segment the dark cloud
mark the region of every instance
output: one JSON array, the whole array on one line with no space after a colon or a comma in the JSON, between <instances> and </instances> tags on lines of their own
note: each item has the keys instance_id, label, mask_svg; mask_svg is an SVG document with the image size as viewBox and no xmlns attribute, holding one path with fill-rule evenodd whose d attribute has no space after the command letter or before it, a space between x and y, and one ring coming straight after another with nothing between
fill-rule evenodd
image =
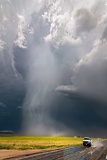
<instances>
[{"instance_id":1,"label":"dark cloud","mask_svg":"<svg viewBox=\"0 0 107 160\"><path fill-rule=\"evenodd\" d=\"M0 130L11 130L18 131L21 129L22 117L22 110L18 110L18 106L23 104L23 100L25 95L25 84L21 77L19 76L18 78L18 74L22 74L18 71L15 75L15 70L13 69L10 56L8 54L8 50L4 50L3 55L4 58L2 60L0 64L1 65L0 70ZM23 70L23 68L20 69ZM16 51L17 53L17 50Z\"/></svg>"},{"instance_id":2,"label":"dark cloud","mask_svg":"<svg viewBox=\"0 0 107 160\"><path fill-rule=\"evenodd\" d=\"M22 77L23 79L27 79L26 78L28 72L29 66L29 60L28 62L29 58L29 54L27 49L20 48L18 47L14 47L13 53L14 55L14 59L16 68L18 72Z\"/></svg>"},{"instance_id":3,"label":"dark cloud","mask_svg":"<svg viewBox=\"0 0 107 160\"><path fill-rule=\"evenodd\" d=\"M84 135L92 136L96 136L101 137L100 132L95 132L95 130L97 130L101 131L105 130L105 134L104 132L103 135L106 136L107 130L106 122L107 120L106 115L107 111L107 107L106 105L94 100L88 99L83 98L85 99L72 98L72 96L65 95L60 94L57 98L58 99L54 102L54 106L51 112L52 117L58 122L62 123L67 127L68 131L68 135L74 135L86 136ZM102 109L103 107L103 111Z\"/></svg>"}]
</instances>

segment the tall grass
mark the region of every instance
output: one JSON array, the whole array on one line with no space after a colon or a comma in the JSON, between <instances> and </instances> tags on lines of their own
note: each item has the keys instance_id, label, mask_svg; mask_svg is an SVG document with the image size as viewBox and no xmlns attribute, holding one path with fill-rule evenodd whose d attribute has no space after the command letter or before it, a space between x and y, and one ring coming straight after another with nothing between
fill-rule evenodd
<instances>
[{"instance_id":1,"label":"tall grass","mask_svg":"<svg viewBox=\"0 0 107 160\"><path fill-rule=\"evenodd\" d=\"M17 149L21 150L30 149L41 149L54 148L58 148L72 146L81 145L82 143L82 138L65 137L50 137L34 136L8 136L8 137L3 136L1 137L0 138L0 149Z\"/></svg>"}]
</instances>

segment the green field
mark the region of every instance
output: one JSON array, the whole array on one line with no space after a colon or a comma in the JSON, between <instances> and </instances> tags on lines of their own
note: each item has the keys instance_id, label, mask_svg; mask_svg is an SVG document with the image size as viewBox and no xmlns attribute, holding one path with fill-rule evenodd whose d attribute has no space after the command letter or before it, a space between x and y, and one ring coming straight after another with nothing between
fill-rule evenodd
<instances>
[{"instance_id":1,"label":"green field","mask_svg":"<svg viewBox=\"0 0 107 160\"><path fill-rule=\"evenodd\" d=\"M66 137L47 137L31 136L1 136L0 139L0 149L16 149L20 150L33 149L41 149L54 148L58 148L72 146L81 145L82 143L82 138L78 138Z\"/></svg>"}]
</instances>

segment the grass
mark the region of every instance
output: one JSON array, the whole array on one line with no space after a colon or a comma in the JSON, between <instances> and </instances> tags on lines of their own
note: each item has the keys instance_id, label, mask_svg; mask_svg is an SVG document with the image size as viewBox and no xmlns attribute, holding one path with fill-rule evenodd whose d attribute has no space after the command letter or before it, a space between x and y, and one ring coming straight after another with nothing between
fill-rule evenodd
<instances>
[{"instance_id":1,"label":"grass","mask_svg":"<svg viewBox=\"0 0 107 160\"><path fill-rule=\"evenodd\" d=\"M11 145L4 144L0 144L0 150L3 149L9 150L13 148L12 147Z\"/></svg>"},{"instance_id":2,"label":"grass","mask_svg":"<svg viewBox=\"0 0 107 160\"><path fill-rule=\"evenodd\" d=\"M82 143L82 138L65 137L47 137L31 136L9 136L7 137L3 136L1 137L0 138L0 149L9 149L7 150L12 149L22 150L33 149L41 149L58 148L72 146L81 145Z\"/></svg>"}]
</instances>

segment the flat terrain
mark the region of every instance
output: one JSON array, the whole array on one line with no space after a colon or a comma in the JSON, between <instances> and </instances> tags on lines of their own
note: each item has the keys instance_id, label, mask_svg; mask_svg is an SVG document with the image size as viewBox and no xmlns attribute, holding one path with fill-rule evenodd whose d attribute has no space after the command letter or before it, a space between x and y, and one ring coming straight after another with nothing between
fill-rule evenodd
<instances>
[{"instance_id":1,"label":"flat terrain","mask_svg":"<svg viewBox=\"0 0 107 160\"><path fill-rule=\"evenodd\" d=\"M9 136L7 137L3 136L1 137L0 138L0 148L1 146L0 153L0 160L10 159L11 160L37 160L72 160L70 159L75 160L105 160L105 159L107 155L107 140L93 140L93 144L92 147L88 148L84 148L81 144L82 144L82 138L62 137L40 137L34 136L36 137L28 136L30 137L24 136Z\"/></svg>"},{"instance_id":2,"label":"flat terrain","mask_svg":"<svg viewBox=\"0 0 107 160\"><path fill-rule=\"evenodd\" d=\"M107 154L107 145L103 145L102 147L93 147L93 146L89 148L85 148L82 146L70 147L61 149L49 150L45 150L39 151L41 150L36 151L35 149L35 151L31 150L27 150L28 152L28 153L25 151L21 151L15 150L15 152L12 153L14 153L12 157L12 155L6 155L6 153L4 154L4 158L3 156L2 158L3 154L0 154L1 157L0 160L8 159L11 160L106 160ZM10 154L12 151L13 150L9 150ZM15 153L16 152L16 155Z\"/></svg>"},{"instance_id":3,"label":"flat terrain","mask_svg":"<svg viewBox=\"0 0 107 160\"><path fill-rule=\"evenodd\" d=\"M1 149L14 150L12 149L19 150L36 149L40 149L59 148L73 146L81 145L82 143L82 138L78 138L66 137L45 137L29 136L4 136L0 137L0 151Z\"/></svg>"},{"instance_id":4,"label":"flat terrain","mask_svg":"<svg viewBox=\"0 0 107 160\"><path fill-rule=\"evenodd\" d=\"M19 150L0 150L0 160L3 160L7 158L18 157L25 155L23 156L27 155L25 156L29 155L32 155L33 153L37 154L35 153L42 153L42 151L45 152L45 150L38 150L34 149L36 150L23 150L25 151Z\"/></svg>"},{"instance_id":5,"label":"flat terrain","mask_svg":"<svg viewBox=\"0 0 107 160\"><path fill-rule=\"evenodd\" d=\"M82 138L63 137L47 137L29 136L0 136L0 160L13 157L17 157L25 155L30 155L36 153L40 153L40 154L46 151L50 151L54 149L65 148L65 147L81 145L82 143Z\"/></svg>"}]
</instances>

